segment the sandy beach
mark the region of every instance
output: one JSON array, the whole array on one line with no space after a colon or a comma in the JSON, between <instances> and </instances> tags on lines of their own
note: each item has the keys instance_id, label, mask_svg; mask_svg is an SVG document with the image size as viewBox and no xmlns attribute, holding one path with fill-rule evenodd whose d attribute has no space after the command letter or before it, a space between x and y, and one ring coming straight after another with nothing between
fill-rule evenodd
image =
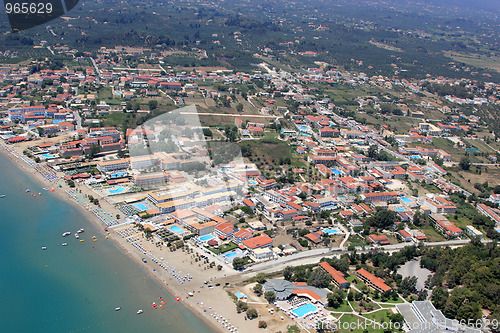
<instances>
[{"instance_id":1,"label":"sandy beach","mask_svg":"<svg viewBox=\"0 0 500 333\"><path fill-rule=\"evenodd\" d=\"M107 226L92 212L96 206L88 202L84 203L75 201L69 194L78 195L81 199L90 194L98 198L102 197L86 185L76 183L76 187L72 189L65 183L61 172L55 174L56 177L44 177L22 153L22 147L0 145L0 151L13 161L16 165L30 175L40 183L42 187L54 188L53 193L70 204L77 206L86 217L96 225L101 232L97 237L102 241L109 235L109 240L113 240L136 264L141 266L147 274L156 279L161 286L171 294L173 298L179 299L178 303L190 310L216 331L225 332L258 332L258 320L265 320L268 325L267 330L274 332L281 331L286 332L287 326L295 324L286 316L282 319L280 313L269 314L268 308L276 308L261 301L247 288L243 289L233 285L239 281L239 274L225 265L221 271L217 270L218 263L211 254L206 253L201 249L190 244L173 252L165 246L157 246L153 240L147 240L142 233L131 224L124 224L108 228L109 234L103 229ZM228 291L234 292L239 291L249 296L249 306L257 309L259 317L253 320L247 320L244 313L238 314L233 300ZM111 216L124 215L105 200L100 200L100 207ZM202 254L209 257L209 262L216 262L212 269L207 262L198 256ZM145 311L163 311L157 308L145 309ZM157 306L162 305L158 299ZM148 263L142 262L144 257Z\"/></svg>"}]
</instances>

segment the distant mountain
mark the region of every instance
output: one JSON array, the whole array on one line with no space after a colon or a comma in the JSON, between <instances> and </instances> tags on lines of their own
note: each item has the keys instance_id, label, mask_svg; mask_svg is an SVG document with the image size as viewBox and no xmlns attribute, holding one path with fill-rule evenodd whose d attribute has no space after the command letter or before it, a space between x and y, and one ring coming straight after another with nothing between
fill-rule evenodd
<instances>
[{"instance_id":1,"label":"distant mountain","mask_svg":"<svg viewBox=\"0 0 500 333\"><path fill-rule=\"evenodd\" d=\"M442 7L455 7L464 9L469 10L485 10L494 13L495 11L497 15L500 14L500 0L482 0L476 1L472 0L421 0L417 2L425 3L430 5ZM408 2L415 3L410 1Z\"/></svg>"}]
</instances>

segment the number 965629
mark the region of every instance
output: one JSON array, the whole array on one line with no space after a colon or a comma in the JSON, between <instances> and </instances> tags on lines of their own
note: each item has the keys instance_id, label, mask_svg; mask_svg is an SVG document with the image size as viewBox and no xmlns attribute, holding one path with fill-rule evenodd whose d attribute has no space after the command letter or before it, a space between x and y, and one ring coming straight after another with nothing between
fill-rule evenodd
<instances>
[{"instance_id":1,"label":"number 965629","mask_svg":"<svg viewBox=\"0 0 500 333\"><path fill-rule=\"evenodd\" d=\"M49 14L53 12L53 7L51 3L33 3L35 2L29 3L24 2L22 3L5 3L5 9L7 14Z\"/></svg>"}]
</instances>

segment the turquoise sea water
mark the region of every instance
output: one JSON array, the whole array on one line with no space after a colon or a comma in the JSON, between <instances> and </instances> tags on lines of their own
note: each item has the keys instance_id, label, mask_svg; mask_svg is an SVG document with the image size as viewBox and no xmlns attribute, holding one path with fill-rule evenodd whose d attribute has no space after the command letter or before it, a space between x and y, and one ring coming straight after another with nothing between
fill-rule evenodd
<instances>
[{"instance_id":1,"label":"turquoise sea water","mask_svg":"<svg viewBox=\"0 0 500 333\"><path fill-rule=\"evenodd\" d=\"M0 153L0 194L6 194L6 198L0 198L0 291L0 332L177 332L198 333L213 332L198 318L178 303L154 280L147 276L146 272L110 240L105 240L103 234L74 207L51 194L42 190L42 186L17 169L12 162ZM151 309L151 303L158 300L159 295L166 301L165 309ZM86 241L81 243L72 235L82 227L86 231L79 236ZM34 198L26 192L27 187L34 193L41 192L43 196ZM68 231L73 233L69 236L62 238L62 233ZM97 242L90 241L93 234L98 238ZM137 309L144 309L144 314L136 314ZM115 307L121 307L121 311L115 311Z\"/></svg>"}]
</instances>

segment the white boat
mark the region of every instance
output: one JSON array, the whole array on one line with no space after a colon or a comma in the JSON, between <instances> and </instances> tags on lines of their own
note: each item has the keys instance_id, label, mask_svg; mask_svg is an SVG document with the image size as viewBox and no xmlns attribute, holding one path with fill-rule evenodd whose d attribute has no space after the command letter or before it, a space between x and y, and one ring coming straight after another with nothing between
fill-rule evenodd
<instances>
[{"instance_id":1,"label":"white boat","mask_svg":"<svg viewBox=\"0 0 500 333\"><path fill-rule=\"evenodd\" d=\"M71 234L71 232L65 232L61 235L64 237L65 237Z\"/></svg>"},{"instance_id":2,"label":"white boat","mask_svg":"<svg viewBox=\"0 0 500 333\"><path fill-rule=\"evenodd\" d=\"M137 311L137 314L139 314L143 313L143 309L142 311L141 309Z\"/></svg>"},{"instance_id":3,"label":"white boat","mask_svg":"<svg viewBox=\"0 0 500 333\"><path fill-rule=\"evenodd\" d=\"M82 228L78 230L77 233L83 233L84 231L84 229Z\"/></svg>"},{"instance_id":4,"label":"white boat","mask_svg":"<svg viewBox=\"0 0 500 333\"><path fill-rule=\"evenodd\" d=\"M121 310L121 307L117 307L116 306L115 311L117 311Z\"/></svg>"},{"instance_id":5,"label":"white boat","mask_svg":"<svg viewBox=\"0 0 500 333\"><path fill-rule=\"evenodd\" d=\"M46 250L48 248L44 246L43 245L42 250Z\"/></svg>"},{"instance_id":6,"label":"white boat","mask_svg":"<svg viewBox=\"0 0 500 333\"><path fill-rule=\"evenodd\" d=\"M6 196L7 195L4 194L0 195L0 198L5 198Z\"/></svg>"},{"instance_id":7,"label":"white boat","mask_svg":"<svg viewBox=\"0 0 500 333\"><path fill-rule=\"evenodd\" d=\"M62 243L62 246L67 246L67 243Z\"/></svg>"},{"instance_id":8,"label":"white boat","mask_svg":"<svg viewBox=\"0 0 500 333\"><path fill-rule=\"evenodd\" d=\"M79 236L76 232L75 234L75 238L78 239L79 239Z\"/></svg>"}]
</instances>

